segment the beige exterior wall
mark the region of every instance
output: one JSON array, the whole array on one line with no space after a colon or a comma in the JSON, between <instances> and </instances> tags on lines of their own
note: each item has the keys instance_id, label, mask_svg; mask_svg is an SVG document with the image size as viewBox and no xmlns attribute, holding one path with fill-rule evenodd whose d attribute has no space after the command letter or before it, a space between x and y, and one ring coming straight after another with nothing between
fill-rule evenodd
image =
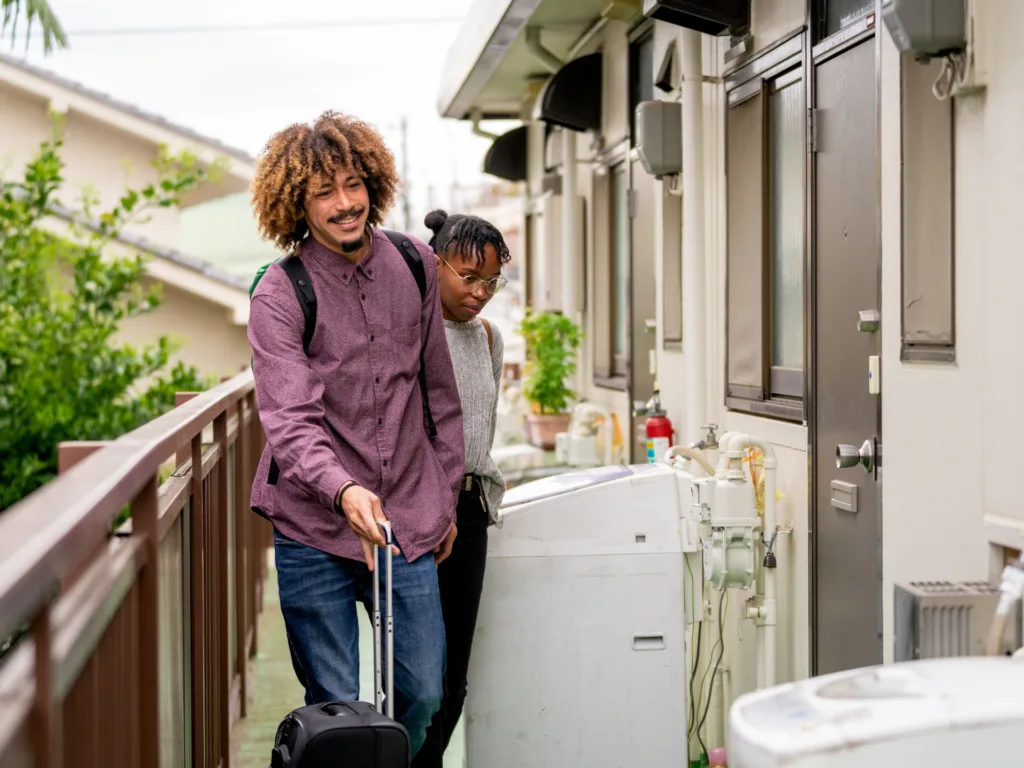
<instances>
[{"instance_id":1,"label":"beige exterior wall","mask_svg":"<svg viewBox=\"0 0 1024 768\"><path fill-rule=\"evenodd\" d=\"M182 345L175 358L197 366L205 375L229 375L237 372L249 362L250 354L246 331L248 300L245 290L147 253L149 280L162 283L163 303L155 312L125 321L120 338L134 344L152 344L160 335L169 335ZM71 109L65 117L63 158L65 183L58 197L66 206L79 210L82 188L88 186L99 196L102 203L96 214L115 204L127 187L138 188L154 181L158 175L151 165L157 143ZM51 137L53 123L48 114L48 100L0 81L0 173L5 178L20 177L24 163L34 155L40 143ZM125 228L125 233L142 237L159 247L172 248L176 245L179 211L173 208L159 208L146 215L147 220ZM50 218L45 225L65 234L68 223ZM131 250L114 244L107 251L111 255Z\"/></svg>"},{"instance_id":2,"label":"beige exterior wall","mask_svg":"<svg viewBox=\"0 0 1024 768\"><path fill-rule=\"evenodd\" d=\"M246 326L233 323L228 311L190 293L165 285L161 288L162 303L154 312L132 318L123 323L117 340L132 344L152 344L162 335L168 336L180 346L171 360L195 366L205 375L222 376L234 375L250 363L251 353Z\"/></svg>"},{"instance_id":3,"label":"beige exterior wall","mask_svg":"<svg viewBox=\"0 0 1024 768\"><path fill-rule=\"evenodd\" d=\"M912 579L984 579L996 576L1003 560L991 544L1024 549L1024 513L1019 482L1004 444L1005 437L1024 431L1024 403L1020 391L1024 362L1018 319L1024 268L1020 255L1020 202L1024 194L1024 148L1020 128L1024 113L1024 57L1016 33L1024 23L1024 5L1014 0L988 0L974 5L984 12L976 21L984 35L977 52L988 64L986 92L956 99L955 148L956 265L955 272L956 363L950 364L901 363L899 322L883 324L883 418L886 462L883 501L884 646L887 660L892 654L892 590L894 582ZM883 317L899 318L902 244L900 154L899 55L887 34L882 47Z\"/></svg>"},{"instance_id":4,"label":"beige exterior wall","mask_svg":"<svg viewBox=\"0 0 1024 768\"><path fill-rule=\"evenodd\" d=\"M150 163L156 154L154 146L125 132L120 132L72 111L65 119L63 133L65 144L61 155L65 163L65 184L61 194L63 202L71 208L80 208L82 188L89 187L98 195L102 204L101 211L114 205L127 187L138 188L154 181L157 175ZM2 130L0 141L0 165L6 178L19 173L24 164L34 155L40 144L52 135L53 126L46 102L0 83L0 123ZM178 209L165 208L152 211L147 217L149 221L131 225L124 231L137 234L165 247L173 247L177 237Z\"/></svg>"}]
</instances>

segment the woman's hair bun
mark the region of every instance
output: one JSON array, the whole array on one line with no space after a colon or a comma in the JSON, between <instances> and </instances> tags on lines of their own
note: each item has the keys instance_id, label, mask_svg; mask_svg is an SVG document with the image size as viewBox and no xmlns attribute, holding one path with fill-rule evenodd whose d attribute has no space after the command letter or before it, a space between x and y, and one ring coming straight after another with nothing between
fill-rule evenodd
<instances>
[{"instance_id":1,"label":"woman's hair bun","mask_svg":"<svg viewBox=\"0 0 1024 768\"><path fill-rule=\"evenodd\" d=\"M436 235L444 225L448 218L448 214L444 210L436 209L427 214L424 221L426 227L432 231Z\"/></svg>"}]
</instances>

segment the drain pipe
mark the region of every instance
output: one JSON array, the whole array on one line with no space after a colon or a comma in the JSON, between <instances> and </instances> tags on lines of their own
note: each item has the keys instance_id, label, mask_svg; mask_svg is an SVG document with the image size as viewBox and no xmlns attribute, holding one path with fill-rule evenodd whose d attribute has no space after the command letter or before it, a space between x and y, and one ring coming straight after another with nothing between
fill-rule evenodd
<instances>
[{"instance_id":1,"label":"drain pipe","mask_svg":"<svg viewBox=\"0 0 1024 768\"><path fill-rule=\"evenodd\" d=\"M482 114L480 108L474 108L471 113L471 123L472 133L477 136L493 141L500 137L498 135L485 130L480 127L480 122L482 118Z\"/></svg>"},{"instance_id":2,"label":"drain pipe","mask_svg":"<svg viewBox=\"0 0 1024 768\"><path fill-rule=\"evenodd\" d=\"M560 59L542 45L540 38L541 27L531 25L526 27L525 39L526 47L536 60L548 69L552 74L557 72L562 67L563 63Z\"/></svg>"},{"instance_id":3,"label":"drain pipe","mask_svg":"<svg viewBox=\"0 0 1024 768\"><path fill-rule=\"evenodd\" d=\"M696 433L698 425L705 423L707 404L706 388L707 364L706 356L704 200L704 190L702 33L692 30L683 30L681 66L682 71L683 141L682 155L683 167L682 191L683 195L683 246L682 271L683 293L683 351L685 364L684 387L686 402L686 433Z\"/></svg>"},{"instance_id":4,"label":"drain pipe","mask_svg":"<svg viewBox=\"0 0 1024 768\"><path fill-rule=\"evenodd\" d=\"M578 203L577 150L577 132L562 127L562 200L561 255L562 311L565 316L578 323L580 319L578 315L579 307L577 288L579 269L579 250L578 235L580 228L580 212Z\"/></svg>"},{"instance_id":5,"label":"drain pipe","mask_svg":"<svg viewBox=\"0 0 1024 768\"><path fill-rule=\"evenodd\" d=\"M745 617L755 620L758 638L757 651L757 672L759 689L775 686L777 678L777 628L778 618L777 595L777 570L774 550L778 529L776 503L776 477L777 461L773 446L767 441L745 434L730 435L727 443L722 440L720 444L725 452L740 451L752 447L761 449L764 456L764 507L763 536L766 544L763 574L763 588L760 592L761 605L748 605Z\"/></svg>"}]
</instances>

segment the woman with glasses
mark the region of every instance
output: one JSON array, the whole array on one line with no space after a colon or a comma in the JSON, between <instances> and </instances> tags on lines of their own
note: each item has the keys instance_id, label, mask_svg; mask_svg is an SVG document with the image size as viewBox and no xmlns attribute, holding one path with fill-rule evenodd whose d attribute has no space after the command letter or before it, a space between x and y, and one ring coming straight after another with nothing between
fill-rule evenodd
<instances>
[{"instance_id":1,"label":"woman with glasses","mask_svg":"<svg viewBox=\"0 0 1024 768\"><path fill-rule=\"evenodd\" d=\"M442 768L442 759L461 714L466 696L468 665L484 578L488 526L496 520L506 483L490 455L495 433L497 407L503 361L503 341L500 332L479 315L494 294L507 284L500 268L512 258L502 235L494 225L476 216L445 213L437 209L426 216L425 224L433 233L429 243L436 256L443 318L462 408L465 449L465 474L457 505L457 533L450 556L437 567L446 637L446 659L445 690L441 708L429 727L425 744L413 761L414 768Z\"/></svg>"}]
</instances>

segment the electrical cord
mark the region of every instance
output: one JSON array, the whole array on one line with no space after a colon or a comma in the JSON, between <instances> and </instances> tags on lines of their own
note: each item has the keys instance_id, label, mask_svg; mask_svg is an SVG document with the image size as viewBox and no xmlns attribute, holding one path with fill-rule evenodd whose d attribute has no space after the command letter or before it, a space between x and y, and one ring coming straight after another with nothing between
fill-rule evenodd
<instances>
[{"instance_id":1,"label":"electrical cord","mask_svg":"<svg viewBox=\"0 0 1024 768\"><path fill-rule=\"evenodd\" d=\"M693 671L691 662L691 672L689 682L689 690L690 694L687 715L687 737L689 738L692 733L692 726L695 716L692 694ZM690 585L691 607L691 612L695 614L696 610L695 599L695 592L692 569L688 558L684 558ZM696 653L694 642L698 622L691 620L690 643L690 652L695 655Z\"/></svg>"},{"instance_id":2,"label":"electrical cord","mask_svg":"<svg viewBox=\"0 0 1024 768\"><path fill-rule=\"evenodd\" d=\"M704 707L704 711L696 728L698 739L704 752L707 752L701 732L709 712L711 703L711 689L724 655L724 623L728 608L728 590L724 590L719 602L719 639L715 646L720 648L718 657L711 671L707 700ZM701 687L703 688L703 679Z\"/></svg>"},{"instance_id":3,"label":"electrical cord","mask_svg":"<svg viewBox=\"0 0 1024 768\"><path fill-rule=\"evenodd\" d=\"M690 577L691 591L691 609L694 614L691 629L691 650L693 657L689 682L689 707L687 721L687 736L688 740L692 735L699 707L695 701L693 685L699 662L703 623L695 621L697 608L695 600L695 593L692 569L688 557L686 563L688 573ZM693 640L694 634L694 623L696 627L696 641Z\"/></svg>"}]
</instances>

